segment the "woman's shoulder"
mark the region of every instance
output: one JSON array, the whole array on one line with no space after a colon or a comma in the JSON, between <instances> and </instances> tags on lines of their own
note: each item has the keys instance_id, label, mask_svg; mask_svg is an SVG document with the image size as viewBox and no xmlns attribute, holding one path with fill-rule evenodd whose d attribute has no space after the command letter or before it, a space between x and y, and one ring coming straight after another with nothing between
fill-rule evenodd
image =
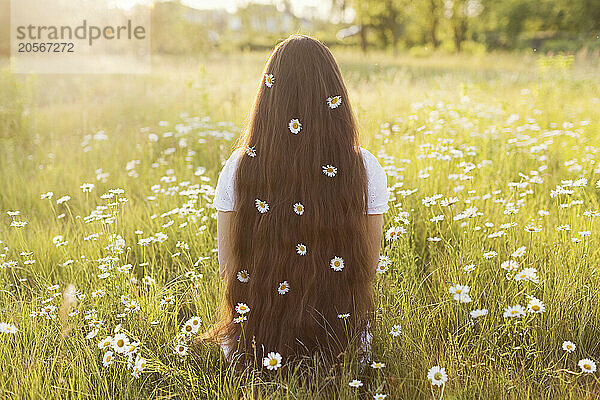
<instances>
[{"instance_id":1,"label":"woman's shoulder","mask_svg":"<svg viewBox=\"0 0 600 400\"><path fill-rule=\"evenodd\" d=\"M364 163L368 173L370 172L374 172L377 170L383 170L383 169L376 156L374 155L368 150L362 147L360 147Z\"/></svg>"}]
</instances>

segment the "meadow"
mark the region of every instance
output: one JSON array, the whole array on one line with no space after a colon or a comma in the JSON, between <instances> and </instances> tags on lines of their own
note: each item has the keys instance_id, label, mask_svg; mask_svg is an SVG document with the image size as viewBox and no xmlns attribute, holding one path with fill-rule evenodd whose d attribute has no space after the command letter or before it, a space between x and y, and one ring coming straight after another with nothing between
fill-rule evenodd
<instances>
[{"instance_id":1,"label":"meadow","mask_svg":"<svg viewBox=\"0 0 600 400\"><path fill-rule=\"evenodd\" d=\"M109 75L17 76L3 69L0 79L0 398L320 399L504 399L592 399L600 397L600 378L594 364L600 361L600 60L597 55L547 56L533 54L437 55L422 58L376 53L336 52L361 129L363 145L378 157L388 176L391 210L385 214L380 266L374 287L377 307L372 360L380 363L361 371L352 355L329 371L291 369L270 375L261 367L235 375L216 346L189 347L191 341L213 323L223 286L218 274L215 213L212 200L218 174L245 122L268 54L238 53L191 58L154 57L152 74L135 76ZM434 365L444 368L447 379L441 373L428 379L428 372ZM193 325L192 334L182 333L186 324Z\"/></svg>"}]
</instances>

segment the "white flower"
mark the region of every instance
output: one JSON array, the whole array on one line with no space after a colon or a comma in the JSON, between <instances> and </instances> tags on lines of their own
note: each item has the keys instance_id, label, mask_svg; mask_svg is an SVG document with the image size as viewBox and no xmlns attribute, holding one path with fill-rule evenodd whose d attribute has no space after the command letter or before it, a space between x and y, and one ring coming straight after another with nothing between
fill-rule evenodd
<instances>
[{"instance_id":1,"label":"white flower","mask_svg":"<svg viewBox=\"0 0 600 400\"><path fill-rule=\"evenodd\" d=\"M463 270L466 272L471 272L475 269L475 265L473 264L468 264L463 267Z\"/></svg>"},{"instance_id":2,"label":"white flower","mask_svg":"<svg viewBox=\"0 0 600 400\"><path fill-rule=\"evenodd\" d=\"M373 396L374 400L385 400L385 399L387 396L387 394L384 394L378 393Z\"/></svg>"},{"instance_id":3,"label":"white flower","mask_svg":"<svg viewBox=\"0 0 600 400\"><path fill-rule=\"evenodd\" d=\"M299 255L305 255L307 251L307 246L302 243L298 243L296 247L296 250Z\"/></svg>"},{"instance_id":4,"label":"white flower","mask_svg":"<svg viewBox=\"0 0 600 400\"><path fill-rule=\"evenodd\" d=\"M327 99L327 103L330 108L333 109L337 108L342 102L342 100L341 96L337 95L336 96L328 97Z\"/></svg>"},{"instance_id":5,"label":"white flower","mask_svg":"<svg viewBox=\"0 0 600 400\"><path fill-rule=\"evenodd\" d=\"M576 349L576 345L573 342L569 341L564 341L562 345L562 349L570 353L574 351Z\"/></svg>"},{"instance_id":6,"label":"white flower","mask_svg":"<svg viewBox=\"0 0 600 400\"><path fill-rule=\"evenodd\" d=\"M294 209L294 212L299 215L302 215L304 212L304 206L300 203L298 202L293 205Z\"/></svg>"},{"instance_id":7,"label":"white flower","mask_svg":"<svg viewBox=\"0 0 600 400\"><path fill-rule=\"evenodd\" d=\"M402 234L406 233L406 231L403 227L399 226L391 226L386 232L386 236L385 234L386 241L393 241L398 239Z\"/></svg>"},{"instance_id":8,"label":"white flower","mask_svg":"<svg viewBox=\"0 0 600 400\"><path fill-rule=\"evenodd\" d=\"M508 260L501 263L501 268L507 270L507 271L511 271L516 270L519 266L517 262L513 260Z\"/></svg>"},{"instance_id":9,"label":"white flower","mask_svg":"<svg viewBox=\"0 0 600 400\"><path fill-rule=\"evenodd\" d=\"M517 304L518 305L506 307L504 310L503 317L506 318L512 317L519 318L524 315L525 315L525 311L523 307L521 305Z\"/></svg>"},{"instance_id":10,"label":"white flower","mask_svg":"<svg viewBox=\"0 0 600 400\"><path fill-rule=\"evenodd\" d=\"M250 311L250 309L248 305L244 303L237 303L235 309L238 314L244 314Z\"/></svg>"},{"instance_id":11,"label":"white flower","mask_svg":"<svg viewBox=\"0 0 600 400\"><path fill-rule=\"evenodd\" d=\"M435 366L431 368L430 368L428 372L427 377L431 382L432 385L437 386L442 386L448 380L447 375L445 371L445 368L439 366Z\"/></svg>"},{"instance_id":12,"label":"white flower","mask_svg":"<svg viewBox=\"0 0 600 400\"><path fill-rule=\"evenodd\" d=\"M80 186L80 187L84 193L89 192L91 192L94 188L95 185L92 183L85 183Z\"/></svg>"},{"instance_id":13,"label":"white flower","mask_svg":"<svg viewBox=\"0 0 600 400\"><path fill-rule=\"evenodd\" d=\"M386 272L389 268L390 262L389 257L380 255L378 263L376 270L378 274L382 274Z\"/></svg>"},{"instance_id":14,"label":"white flower","mask_svg":"<svg viewBox=\"0 0 600 400\"><path fill-rule=\"evenodd\" d=\"M337 168L329 164L322 166L323 175L324 174L329 177L335 177L335 176L337 173Z\"/></svg>"},{"instance_id":15,"label":"white flower","mask_svg":"<svg viewBox=\"0 0 600 400\"><path fill-rule=\"evenodd\" d=\"M362 381L356 379L349 382L349 386L351 387L358 388L362 386L364 386L363 385Z\"/></svg>"},{"instance_id":16,"label":"white flower","mask_svg":"<svg viewBox=\"0 0 600 400\"><path fill-rule=\"evenodd\" d=\"M266 213L269 209L269 205L264 201L260 200L257 198L256 200L255 198L255 203L257 210L261 213Z\"/></svg>"},{"instance_id":17,"label":"white flower","mask_svg":"<svg viewBox=\"0 0 600 400\"><path fill-rule=\"evenodd\" d=\"M526 268L521 271L514 276L514 280L517 281L529 281L535 283L539 283L539 279L537 275L537 271L536 268L533 268L529 267L531 268Z\"/></svg>"},{"instance_id":18,"label":"white flower","mask_svg":"<svg viewBox=\"0 0 600 400\"><path fill-rule=\"evenodd\" d=\"M265 74L265 85L270 88L271 87L273 86L275 78L274 78L273 74Z\"/></svg>"},{"instance_id":19,"label":"white flower","mask_svg":"<svg viewBox=\"0 0 600 400\"><path fill-rule=\"evenodd\" d=\"M290 291L290 287L287 281L283 281L285 282L281 282L278 287L278 293L281 295L283 295Z\"/></svg>"},{"instance_id":20,"label":"white flower","mask_svg":"<svg viewBox=\"0 0 600 400\"><path fill-rule=\"evenodd\" d=\"M545 307L542 301L534 297L531 297L528 303L528 304L527 308L529 312L534 313L541 313L545 311Z\"/></svg>"},{"instance_id":21,"label":"white flower","mask_svg":"<svg viewBox=\"0 0 600 400\"><path fill-rule=\"evenodd\" d=\"M188 355L188 346L182 343L179 343L175 345L174 350L174 354L184 357Z\"/></svg>"},{"instance_id":22,"label":"white flower","mask_svg":"<svg viewBox=\"0 0 600 400\"><path fill-rule=\"evenodd\" d=\"M342 258L340 257L335 256L331 259L330 264L331 268L335 271L342 271L344 267L344 262Z\"/></svg>"},{"instance_id":23,"label":"white flower","mask_svg":"<svg viewBox=\"0 0 600 400\"><path fill-rule=\"evenodd\" d=\"M237 278L240 282L245 283L247 283L250 279L250 277L247 271L248 270L242 270L237 273Z\"/></svg>"},{"instance_id":24,"label":"white flower","mask_svg":"<svg viewBox=\"0 0 600 400\"><path fill-rule=\"evenodd\" d=\"M396 337L400 336L401 332L402 332L401 327L400 325L394 325L389 333L393 336Z\"/></svg>"},{"instance_id":25,"label":"white flower","mask_svg":"<svg viewBox=\"0 0 600 400\"><path fill-rule=\"evenodd\" d=\"M596 370L596 363L590 359L584 358L586 359L582 359L578 362L578 366L582 369L582 373L594 373Z\"/></svg>"},{"instance_id":26,"label":"white flower","mask_svg":"<svg viewBox=\"0 0 600 400\"><path fill-rule=\"evenodd\" d=\"M113 362L114 355L112 351L107 351L104 353L103 360L103 366L106 367L107 367L114 363Z\"/></svg>"},{"instance_id":27,"label":"white flower","mask_svg":"<svg viewBox=\"0 0 600 400\"><path fill-rule=\"evenodd\" d=\"M478 318L482 316L484 316L488 314L488 310L486 309L475 309L470 312L470 315L473 319Z\"/></svg>"},{"instance_id":28,"label":"white flower","mask_svg":"<svg viewBox=\"0 0 600 400\"><path fill-rule=\"evenodd\" d=\"M263 365L269 370L276 370L282 366L282 358L280 354L276 352L269 352L265 358L263 360Z\"/></svg>"},{"instance_id":29,"label":"white flower","mask_svg":"<svg viewBox=\"0 0 600 400\"><path fill-rule=\"evenodd\" d=\"M385 363L379 362L377 362L373 361L371 365L372 368L375 369L381 369L385 367Z\"/></svg>"},{"instance_id":30,"label":"white flower","mask_svg":"<svg viewBox=\"0 0 600 400\"><path fill-rule=\"evenodd\" d=\"M110 348L112 345L113 340L112 336L107 336L107 337L98 343L98 348L102 350L105 349Z\"/></svg>"},{"instance_id":31,"label":"white flower","mask_svg":"<svg viewBox=\"0 0 600 400\"><path fill-rule=\"evenodd\" d=\"M256 152L254 148L254 147L247 146L245 152L246 150L246 154L251 157L255 157L256 156Z\"/></svg>"},{"instance_id":32,"label":"white flower","mask_svg":"<svg viewBox=\"0 0 600 400\"><path fill-rule=\"evenodd\" d=\"M129 340L125 334L119 333L114 336L112 343L113 348L115 352L121 354L125 352L125 351L129 346Z\"/></svg>"},{"instance_id":33,"label":"white flower","mask_svg":"<svg viewBox=\"0 0 600 400\"><path fill-rule=\"evenodd\" d=\"M290 131L294 134L298 134L301 131L302 127L302 126L299 120L297 119L291 119L288 126Z\"/></svg>"},{"instance_id":34,"label":"white flower","mask_svg":"<svg viewBox=\"0 0 600 400\"><path fill-rule=\"evenodd\" d=\"M472 300L468 294L470 290L469 286L463 285L454 285L449 288L449 292L453 295L454 300L458 301L461 303L467 303L472 301Z\"/></svg>"},{"instance_id":35,"label":"white flower","mask_svg":"<svg viewBox=\"0 0 600 400\"><path fill-rule=\"evenodd\" d=\"M526 251L526 247L524 246L517 248L512 254L512 257L517 258L519 258L525 255Z\"/></svg>"}]
</instances>

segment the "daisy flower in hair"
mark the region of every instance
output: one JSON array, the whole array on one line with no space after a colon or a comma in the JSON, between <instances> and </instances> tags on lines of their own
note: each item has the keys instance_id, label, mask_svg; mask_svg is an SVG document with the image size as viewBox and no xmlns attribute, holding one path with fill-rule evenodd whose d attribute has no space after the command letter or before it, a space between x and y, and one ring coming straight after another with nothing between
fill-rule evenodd
<instances>
[{"instance_id":1,"label":"daisy flower in hair","mask_svg":"<svg viewBox=\"0 0 600 400\"><path fill-rule=\"evenodd\" d=\"M337 95L337 96L328 97L327 99L327 103L329 107L329 108L334 109L338 107L342 102L341 96Z\"/></svg>"},{"instance_id":2,"label":"daisy flower in hair","mask_svg":"<svg viewBox=\"0 0 600 400\"><path fill-rule=\"evenodd\" d=\"M258 211L262 214L266 213L269 209L269 206L266 202L259 199L256 199L255 202L256 207Z\"/></svg>"},{"instance_id":3,"label":"daisy flower in hair","mask_svg":"<svg viewBox=\"0 0 600 400\"><path fill-rule=\"evenodd\" d=\"M247 283L250 279L250 277L247 271L248 270L242 270L237 273L237 278L240 282L245 283Z\"/></svg>"},{"instance_id":4,"label":"daisy flower in hair","mask_svg":"<svg viewBox=\"0 0 600 400\"><path fill-rule=\"evenodd\" d=\"M237 303L237 304L235 307L235 311L239 314L244 314L250 311L250 307L246 304L244 303Z\"/></svg>"},{"instance_id":5,"label":"daisy flower in hair","mask_svg":"<svg viewBox=\"0 0 600 400\"><path fill-rule=\"evenodd\" d=\"M342 270L344 267L344 262L342 258L337 256L335 256L335 257L331 259L330 264L331 268L335 271L342 271Z\"/></svg>"},{"instance_id":6,"label":"daisy flower in hair","mask_svg":"<svg viewBox=\"0 0 600 400\"><path fill-rule=\"evenodd\" d=\"M326 166L322 166L323 174L324 174L329 177L334 177L337 173L337 168L331 165L324 165Z\"/></svg>"},{"instance_id":7,"label":"daisy flower in hair","mask_svg":"<svg viewBox=\"0 0 600 400\"><path fill-rule=\"evenodd\" d=\"M278 287L278 293L281 295L283 295L290 291L290 287L287 281L283 281L285 282L281 282Z\"/></svg>"},{"instance_id":8,"label":"daisy flower in hair","mask_svg":"<svg viewBox=\"0 0 600 400\"><path fill-rule=\"evenodd\" d=\"M302 243L298 243L296 247L296 250L299 255L305 255L307 251L307 246Z\"/></svg>"},{"instance_id":9,"label":"daisy flower in hair","mask_svg":"<svg viewBox=\"0 0 600 400\"><path fill-rule=\"evenodd\" d=\"M304 206L300 203L298 202L293 205L294 209L294 212L299 215L302 215L304 211Z\"/></svg>"},{"instance_id":10,"label":"daisy flower in hair","mask_svg":"<svg viewBox=\"0 0 600 400\"><path fill-rule=\"evenodd\" d=\"M265 85L270 88L271 87L273 86L275 78L274 78L273 74L265 74Z\"/></svg>"},{"instance_id":11,"label":"daisy flower in hair","mask_svg":"<svg viewBox=\"0 0 600 400\"><path fill-rule=\"evenodd\" d=\"M253 145L253 147L248 146L246 149L246 154L251 157L255 157L256 155L256 151Z\"/></svg>"},{"instance_id":12,"label":"daisy flower in hair","mask_svg":"<svg viewBox=\"0 0 600 400\"><path fill-rule=\"evenodd\" d=\"M302 128L302 126L299 120L297 119L291 119L288 126L290 131L294 134L298 134Z\"/></svg>"}]
</instances>

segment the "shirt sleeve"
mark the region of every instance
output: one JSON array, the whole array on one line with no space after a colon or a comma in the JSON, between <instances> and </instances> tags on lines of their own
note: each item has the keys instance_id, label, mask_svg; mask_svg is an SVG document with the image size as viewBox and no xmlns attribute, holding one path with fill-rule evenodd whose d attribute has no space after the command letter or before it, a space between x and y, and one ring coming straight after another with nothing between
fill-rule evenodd
<instances>
[{"instance_id":1,"label":"shirt sleeve","mask_svg":"<svg viewBox=\"0 0 600 400\"><path fill-rule=\"evenodd\" d=\"M382 214L388 211L389 207L388 203L390 195L387 186L387 176L385 171L377 159L372 153L365 149L362 149L363 157L367 174L368 186L368 214Z\"/></svg>"},{"instance_id":2,"label":"shirt sleeve","mask_svg":"<svg viewBox=\"0 0 600 400\"><path fill-rule=\"evenodd\" d=\"M228 211L234 211L235 200L234 183L235 173L239 156L239 151L235 150L228 159L222 169L219 175L213 202L213 206L219 211L227 212Z\"/></svg>"}]
</instances>

